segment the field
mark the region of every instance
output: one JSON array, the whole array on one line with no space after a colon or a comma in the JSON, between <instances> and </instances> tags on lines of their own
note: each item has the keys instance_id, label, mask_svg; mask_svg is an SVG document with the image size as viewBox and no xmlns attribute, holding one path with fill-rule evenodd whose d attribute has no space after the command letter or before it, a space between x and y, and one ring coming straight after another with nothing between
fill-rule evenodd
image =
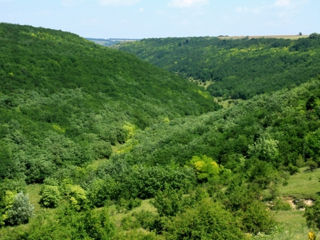
<instances>
[{"instance_id":1,"label":"field","mask_svg":"<svg viewBox=\"0 0 320 240\"><path fill-rule=\"evenodd\" d=\"M274 216L276 220L279 224L279 226L271 236L258 236L253 239L257 240L261 240L259 239L268 240L303 240L308 238L308 229L305 218L303 217L304 211L300 210L293 209L288 211L275 211ZM290 198L295 199L315 199L319 194L320 184L319 180L320 176L320 168L314 171L310 171L306 168L301 168L299 173L291 176L288 180L288 184L279 188L280 194L284 199ZM320 235L318 232L318 239Z\"/></svg>"},{"instance_id":2,"label":"field","mask_svg":"<svg viewBox=\"0 0 320 240\"><path fill-rule=\"evenodd\" d=\"M281 211L275 212L275 218L276 220L279 224L277 228L276 229L274 234L268 236L266 235L259 235L255 237L254 236L254 240L304 240L308 239L308 232L309 230L307 226L306 227L305 219L303 216L303 211L296 210L292 210L290 211ZM320 236L318 233L318 237Z\"/></svg>"},{"instance_id":3,"label":"field","mask_svg":"<svg viewBox=\"0 0 320 240\"><path fill-rule=\"evenodd\" d=\"M318 197L320 192L320 184L319 180L320 176L320 169L311 172L305 168L301 168L299 173L296 174L290 177L287 185L280 188L280 194L283 196L288 197L308 199L314 199Z\"/></svg>"},{"instance_id":4,"label":"field","mask_svg":"<svg viewBox=\"0 0 320 240\"><path fill-rule=\"evenodd\" d=\"M230 40L231 39L241 39L245 38L254 39L266 38L271 39L287 39L296 40L302 38L306 38L309 36L307 35L267 35L263 36L219 36L220 39Z\"/></svg>"}]
</instances>

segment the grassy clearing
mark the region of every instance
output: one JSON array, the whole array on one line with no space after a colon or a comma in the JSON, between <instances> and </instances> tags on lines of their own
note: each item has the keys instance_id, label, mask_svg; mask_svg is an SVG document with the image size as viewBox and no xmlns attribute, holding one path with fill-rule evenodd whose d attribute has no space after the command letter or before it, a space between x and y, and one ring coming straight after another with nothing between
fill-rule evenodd
<instances>
[{"instance_id":1,"label":"grassy clearing","mask_svg":"<svg viewBox=\"0 0 320 240\"><path fill-rule=\"evenodd\" d=\"M307 227L305 218L303 217L304 211L291 209L293 210L287 211L280 211L274 212L275 220L279 223L278 227L272 235L266 236L257 236L252 239L257 240L307 240L308 236L309 228ZM315 169L317 170L311 172L306 168L301 168L299 173L291 176L288 180L288 184L285 186L281 186L279 190L280 196L284 198L307 199L314 199L319 196L320 186L319 177L320 179L320 169ZM318 238L320 238L320 234L318 234Z\"/></svg>"},{"instance_id":2,"label":"grassy clearing","mask_svg":"<svg viewBox=\"0 0 320 240\"><path fill-rule=\"evenodd\" d=\"M115 207L116 206L111 206L110 209L111 218L116 225L116 226L120 227L121 226L121 222L124 218L129 216L136 212L138 212L143 211L141 210L148 211L154 213L158 212L157 211L156 208L152 205L151 201L153 200L149 199L148 200L144 200L142 201L140 206L131 210L132 211L127 211L121 212L119 213Z\"/></svg>"},{"instance_id":3,"label":"grassy clearing","mask_svg":"<svg viewBox=\"0 0 320 240\"><path fill-rule=\"evenodd\" d=\"M278 227L272 235L260 235L253 238L255 240L307 240L308 238L308 234L309 230L306 224L305 218L303 217L304 211L292 210L290 211L281 211L275 212L275 218L279 225ZM320 236L320 234L318 234L318 239Z\"/></svg>"},{"instance_id":4,"label":"grassy clearing","mask_svg":"<svg viewBox=\"0 0 320 240\"><path fill-rule=\"evenodd\" d=\"M50 209L42 208L39 203L40 199L40 192L42 185L38 184L34 184L30 185L27 185L25 191L26 189L26 193L29 197L29 201L34 205L34 214L29 223L28 224L24 224L17 226L9 226L2 228L0 228L0 239L8 240L10 239L14 239L18 238L18 234L19 232L23 232L27 230L30 224L35 217L44 213L44 211L47 216L52 216L54 215L56 210L54 209Z\"/></svg>"},{"instance_id":5,"label":"grassy clearing","mask_svg":"<svg viewBox=\"0 0 320 240\"><path fill-rule=\"evenodd\" d=\"M224 108L229 108L234 106L244 101L245 100L239 99L225 99L222 97L214 97L214 101L218 104Z\"/></svg>"},{"instance_id":6,"label":"grassy clearing","mask_svg":"<svg viewBox=\"0 0 320 240\"><path fill-rule=\"evenodd\" d=\"M30 202L34 205L35 209L34 208L35 213L39 212L41 208L39 203L40 199L40 195L41 185L39 184L31 184L33 185L28 185L26 188L26 193L28 194Z\"/></svg>"},{"instance_id":7,"label":"grassy clearing","mask_svg":"<svg viewBox=\"0 0 320 240\"><path fill-rule=\"evenodd\" d=\"M279 190L280 190L280 195L286 197L290 197L302 199L314 199L318 197L320 193L320 181L319 183L320 175L320 169L316 169L316 170L312 172L308 170L306 169L308 168L301 168L299 173L296 174L291 176L290 177L286 186L282 186Z\"/></svg>"},{"instance_id":8,"label":"grassy clearing","mask_svg":"<svg viewBox=\"0 0 320 240\"><path fill-rule=\"evenodd\" d=\"M102 158L104 159L100 159L93 161L89 164L88 164L86 168L91 170L93 171L98 170L100 166L104 164L104 163L108 161L108 159L106 158Z\"/></svg>"},{"instance_id":9,"label":"grassy clearing","mask_svg":"<svg viewBox=\"0 0 320 240\"><path fill-rule=\"evenodd\" d=\"M112 222L115 224L118 230L117 235L114 239L126 239L130 240L143 239L152 239L165 240L164 236L158 235L143 228L139 224L136 220L132 215L139 212L144 211L152 212L156 214L157 212L156 208L152 204L150 199L142 201L140 206L133 209L129 211L127 210L120 211L114 206L109 207L109 214L110 212ZM144 238L140 237L144 234Z\"/></svg>"},{"instance_id":10,"label":"grassy clearing","mask_svg":"<svg viewBox=\"0 0 320 240\"><path fill-rule=\"evenodd\" d=\"M284 239L298 240L307 239L308 234L309 230L306 224L306 221L304 217L303 218L304 211L292 210L290 211L280 211L276 213L275 217L276 221L280 223L282 228L284 229L283 233L280 235L283 235Z\"/></svg>"}]
</instances>

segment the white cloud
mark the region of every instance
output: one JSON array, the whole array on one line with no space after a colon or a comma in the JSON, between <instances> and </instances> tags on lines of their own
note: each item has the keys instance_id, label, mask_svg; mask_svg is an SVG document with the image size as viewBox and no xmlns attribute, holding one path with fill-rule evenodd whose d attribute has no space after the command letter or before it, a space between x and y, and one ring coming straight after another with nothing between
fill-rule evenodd
<instances>
[{"instance_id":1,"label":"white cloud","mask_svg":"<svg viewBox=\"0 0 320 240\"><path fill-rule=\"evenodd\" d=\"M188 8L198 6L202 6L208 3L210 1L208 0L171 0L171 2L169 4L170 7L184 8Z\"/></svg>"},{"instance_id":2,"label":"white cloud","mask_svg":"<svg viewBox=\"0 0 320 240\"><path fill-rule=\"evenodd\" d=\"M268 17L270 22L274 25L280 24L281 23L285 24L289 24L293 22L294 18L299 14L301 7L310 2L309 0L274 0L266 4L258 4L254 6L240 6L235 8L235 12L242 15L247 14L254 16L261 16Z\"/></svg>"},{"instance_id":3,"label":"white cloud","mask_svg":"<svg viewBox=\"0 0 320 240\"><path fill-rule=\"evenodd\" d=\"M99 0L99 3L104 6L130 6L135 4L141 1L139 0Z\"/></svg>"},{"instance_id":4,"label":"white cloud","mask_svg":"<svg viewBox=\"0 0 320 240\"><path fill-rule=\"evenodd\" d=\"M257 7L250 8L245 6L241 7L237 7L235 11L238 13L246 14L250 13L251 14L259 15L260 14L265 10L265 6Z\"/></svg>"},{"instance_id":5,"label":"white cloud","mask_svg":"<svg viewBox=\"0 0 320 240\"><path fill-rule=\"evenodd\" d=\"M77 1L75 0L61 0L61 2L62 6L66 7L70 7L76 5Z\"/></svg>"},{"instance_id":6,"label":"white cloud","mask_svg":"<svg viewBox=\"0 0 320 240\"><path fill-rule=\"evenodd\" d=\"M275 5L275 6L280 7L289 7L293 4L291 0L276 0Z\"/></svg>"}]
</instances>

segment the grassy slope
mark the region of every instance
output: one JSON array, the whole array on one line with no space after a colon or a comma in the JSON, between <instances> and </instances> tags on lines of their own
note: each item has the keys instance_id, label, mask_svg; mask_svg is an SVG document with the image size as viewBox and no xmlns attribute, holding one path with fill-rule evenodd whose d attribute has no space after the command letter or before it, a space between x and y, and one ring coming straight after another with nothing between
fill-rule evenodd
<instances>
[{"instance_id":1,"label":"grassy slope","mask_svg":"<svg viewBox=\"0 0 320 240\"><path fill-rule=\"evenodd\" d=\"M280 211L274 212L275 219L279 224L274 234L268 236L262 235L257 236L252 239L256 240L302 240L307 239L307 235L309 230L306 224L305 219L303 216L303 211L297 210L292 210L288 211ZM112 221L115 223L117 227L121 227L121 221L135 212L143 211L157 212L150 202L152 200L144 200L140 207L135 208L130 211L118 213L116 209L111 206L109 211L110 211ZM38 203L40 196L39 198L40 185L29 185L27 188L27 193L29 194L30 200L35 206L36 214L40 211L44 211L40 207ZM295 179L308 177L313 174L302 174L301 173L292 176L289 181L287 186L294 186L296 182ZM0 229L0 237L1 239L1 234L5 235L7 231L11 231L9 227L4 229ZM281 187L281 193L285 193L282 191L288 187ZM26 228L27 225L21 226L15 228ZM142 229L138 229L138 231L146 231ZM320 170L317 170L318 175L319 174ZM45 210L51 212L54 210ZM317 235L320 237L320 234Z\"/></svg>"},{"instance_id":2,"label":"grassy slope","mask_svg":"<svg viewBox=\"0 0 320 240\"><path fill-rule=\"evenodd\" d=\"M308 239L308 234L309 230L307 226L306 225L305 219L303 216L303 212L301 211L296 210L293 210L289 211L280 211L275 213L275 218L279 225L274 234L273 234L269 236L262 235L254 237L254 240L304 240ZM318 234L318 237L320 237L320 234Z\"/></svg>"},{"instance_id":3,"label":"grassy slope","mask_svg":"<svg viewBox=\"0 0 320 240\"><path fill-rule=\"evenodd\" d=\"M288 185L280 187L280 194L283 196L291 197L301 199L314 199L318 197L320 192L320 181L319 183L320 175L320 169L316 169L315 171L310 171L305 168L301 168L299 173L296 174L291 176L290 177L288 181Z\"/></svg>"},{"instance_id":4,"label":"grassy slope","mask_svg":"<svg viewBox=\"0 0 320 240\"><path fill-rule=\"evenodd\" d=\"M256 240L302 240L307 239L308 233L310 229L307 227L305 218L303 216L304 212L305 211L301 210L292 209L288 211L278 211L274 212L275 219L279 224L277 231L273 235L269 236L259 236L254 239ZM319 194L320 184L319 180L320 176L320 168L312 172L309 171L305 168L301 168L298 174L291 175L286 186L281 186L279 190L280 194L283 198L292 197L298 199L303 199L316 198ZM318 237L320 237L320 233L318 233Z\"/></svg>"}]
</instances>

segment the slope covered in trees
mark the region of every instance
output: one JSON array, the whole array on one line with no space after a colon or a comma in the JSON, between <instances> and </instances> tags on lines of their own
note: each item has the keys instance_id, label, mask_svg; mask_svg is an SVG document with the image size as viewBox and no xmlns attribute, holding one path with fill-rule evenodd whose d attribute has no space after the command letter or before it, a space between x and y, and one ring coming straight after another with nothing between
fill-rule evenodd
<instances>
[{"instance_id":1,"label":"slope covered in trees","mask_svg":"<svg viewBox=\"0 0 320 240\"><path fill-rule=\"evenodd\" d=\"M170 71L179 73L186 77L190 77L197 80L211 84L208 89L212 96L239 99L247 99L256 95L295 86L307 81L312 77L315 77L320 71L320 35L316 34L312 34L309 38L303 38L298 40L280 39L248 39L250 38L228 40L210 37L178 38L154 39L147 39L140 41L128 43L124 43L117 46L120 50L132 53L154 64Z\"/></svg>"},{"instance_id":2,"label":"slope covered in trees","mask_svg":"<svg viewBox=\"0 0 320 240\"><path fill-rule=\"evenodd\" d=\"M249 170L258 163L274 168L287 169L302 164L306 161L311 159L319 165L320 153L317 145L319 138L320 118L320 90L319 79L317 78L297 88L279 91L270 95L257 96L250 100L239 104L227 109L222 109L216 112L204 114L200 116L176 119L168 123L159 124L136 135L138 144L128 153L123 156L127 162L139 163L144 162L149 165L173 163L184 167L193 156L207 155L232 170L246 165Z\"/></svg>"},{"instance_id":3,"label":"slope covered in trees","mask_svg":"<svg viewBox=\"0 0 320 240\"><path fill-rule=\"evenodd\" d=\"M70 33L24 26L0 24L0 68L1 80L0 105L0 239L25 239L29 240L54 239L142 239L179 239L261 239L262 234L269 234L278 231L270 210L283 207L277 188L303 165L313 169L320 166L320 80L318 76L296 87L259 95L225 109L218 109L206 91L175 75L159 69L128 54L98 46ZM308 217L311 226L314 220L312 208Z\"/></svg>"},{"instance_id":4,"label":"slope covered in trees","mask_svg":"<svg viewBox=\"0 0 320 240\"><path fill-rule=\"evenodd\" d=\"M130 130L146 127L153 123L167 119L172 119L179 116L200 114L216 108L211 100L202 96L200 89L181 78L152 66L130 55L96 45L73 34L53 30L6 24L0 24L0 77L1 81L0 92L0 136L1 142L0 157L1 161L0 178L25 178L28 183L40 182L60 166L65 164L80 165L101 157L108 157L111 153L111 144L124 143L128 137Z\"/></svg>"},{"instance_id":5,"label":"slope covered in trees","mask_svg":"<svg viewBox=\"0 0 320 240\"><path fill-rule=\"evenodd\" d=\"M50 235L54 239L86 236L89 239L98 239L104 234L112 239L202 239L210 238L233 239L246 239L244 234L273 233L275 224L267 207L276 209L280 206L277 189L280 184L284 183L289 175L295 173L301 165L319 166L319 152L320 102L320 79L315 79L296 88L285 90L269 95L262 95L228 109L224 109L199 116L191 116L156 124L144 130L138 130L122 148L115 151L109 160L102 161L96 166L76 168L70 166L62 168L45 180L41 192L41 203L43 207L57 208L57 212L38 212L26 229L16 229L8 234L8 239L18 239L23 236L27 239L47 239ZM118 218L119 213L123 216L119 225L114 225L106 212L90 209L101 208L107 209L115 205L117 210L111 212L111 219ZM141 200L151 199L154 210L143 210L129 211L141 205ZM47 222L38 227L43 218L48 218ZM17 186L11 183L2 186Z\"/></svg>"}]
</instances>

